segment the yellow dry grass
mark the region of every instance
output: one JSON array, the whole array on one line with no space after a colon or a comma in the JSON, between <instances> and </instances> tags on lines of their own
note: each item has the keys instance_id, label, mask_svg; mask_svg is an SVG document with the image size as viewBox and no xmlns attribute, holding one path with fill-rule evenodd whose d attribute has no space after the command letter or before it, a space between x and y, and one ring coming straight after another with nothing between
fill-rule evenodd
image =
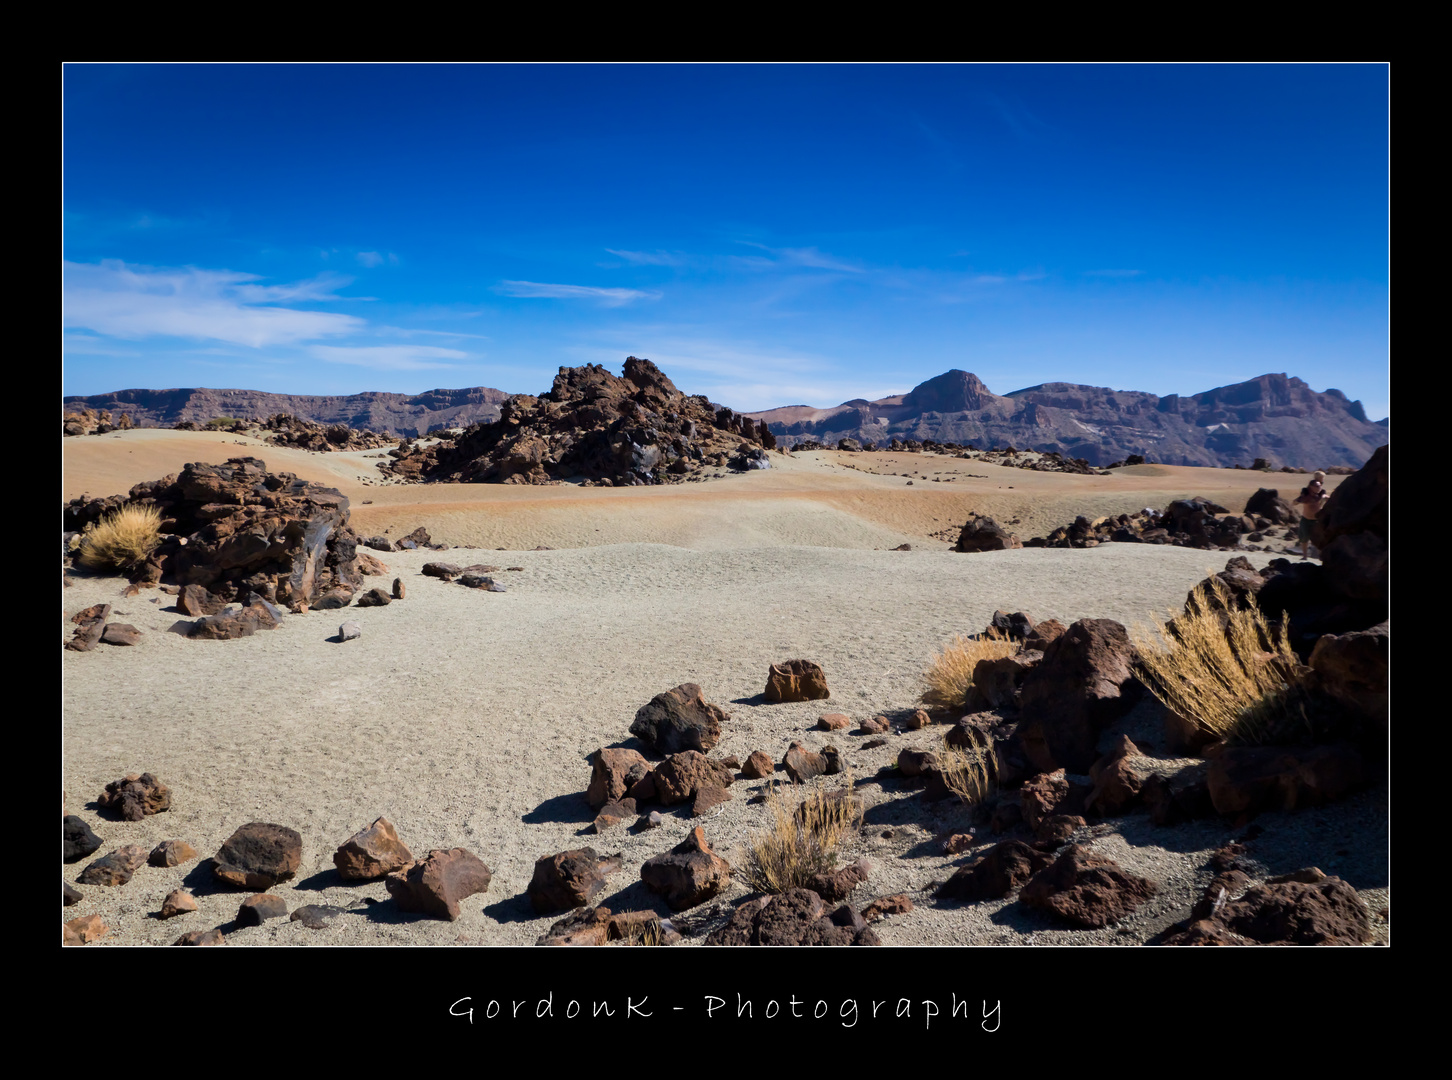
<instances>
[{"instance_id":1,"label":"yellow dry grass","mask_svg":"<svg viewBox=\"0 0 1452 1080\"><path fill-rule=\"evenodd\" d=\"M835 869L838 851L845 837L857 828L860 810L852 796L850 775L845 793L833 794L819 790L794 804L778 787L774 787L767 795L768 826L754 835L748 846L743 875L748 884L757 891L779 894L796 887L803 887L817 873Z\"/></svg>"},{"instance_id":2,"label":"yellow dry grass","mask_svg":"<svg viewBox=\"0 0 1452 1080\"><path fill-rule=\"evenodd\" d=\"M1139 654L1138 668L1142 681L1165 706L1217 738L1258 743L1268 730L1282 727L1307 670L1291 649L1283 626L1272 629L1251 596L1249 608L1240 611L1223 582L1211 576L1208 591L1204 582L1192 592L1183 614L1150 630L1141 625L1131 628L1131 638Z\"/></svg>"},{"instance_id":3,"label":"yellow dry grass","mask_svg":"<svg viewBox=\"0 0 1452 1080\"><path fill-rule=\"evenodd\" d=\"M121 570L143 561L159 543L161 515L155 506L126 505L102 517L81 539L78 554L79 561L88 567L104 570Z\"/></svg>"},{"instance_id":4,"label":"yellow dry grass","mask_svg":"<svg viewBox=\"0 0 1452 1080\"><path fill-rule=\"evenodd\" d=\"M965 704L968 692L972 685L974 669L981 660L1002 658L1018 652L1019 644L994 631L975 639L959 634L934 657L924 675L928 688L923 695L923 701L931 707L960 710Z\"/></svg>"},{"instance_id":5,"label":"yellow dry grass","mask_svg":"<svg viewBox=\"0 0 1452 1080\"><path fill-rule=\"evenodd\" d=\"M994 749L986 740L980 743L978 733L973 733L974 745L969 748L961 748L950 744L945 736L942 747L937 753L940 769L946 785L969 808L980 805L997 787L997 758Z\"/></svg>"}]
</instances>

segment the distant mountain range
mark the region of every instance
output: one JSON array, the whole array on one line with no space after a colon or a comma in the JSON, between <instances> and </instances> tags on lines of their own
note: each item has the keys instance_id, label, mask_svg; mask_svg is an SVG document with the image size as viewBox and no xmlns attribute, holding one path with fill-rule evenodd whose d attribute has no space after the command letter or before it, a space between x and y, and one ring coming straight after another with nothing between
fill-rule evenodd
<instances>
[{"instance_id":1,"label":"distant mountain range","mask_svg":"<svg viewBox=\"0 0 1452 1080\"><path fill-rule=\"evenodd\" d=\"M811 439L832 446L845 437L887 448L893 439L944 442L1056 452L1100 467L1137 453L1156 463L1228 467L1264 458L1274 466L1361 466L1389 437L1389 418L1371 423L1359 402L1348 400L1340 390L1314 391L1301 379L1277 373L1185 397L1052 382L996 396L972 373L955 369L920 384L907 393L873 401L854 399L824 410L798 404L746 415L765 422L781 444L789 446ZM343 396L282 395L255 391L202 389L125 390L103 395L65 397L64 407L128 412L137 427L170 427L185 419L200 424L219 416L261 420L280 412L324 423L417 437L433 430L497 421L508 393L485 386L408 395L375 392Z\"/></svg>"},{"instance_id":2,"label":"distant mountain range","mask_svg":"<svg viewBox=\"0 0 1452 1080\"><path fill-rule=\"evenodd\" d=\"M1371 423L1359 401L1349 401L1340 390L1314 391L1301 379L1275 373L1186 397L1050 382L1001 396L994 394L971 372L952 370L922 383L906 394L870 401L857 398L830 409L790 406L748 414L765 422L781 443L791 445L810 439L832 446L845 437L886 447L893 439L946 442L1057 452L1101 467L1136 453L1155 463L1227 467L1265 457L1273 466L1362 466L1376 448L1389 441L1389 419Z\"/></svg>"},{"instance_id":3,"label":"distant mountain range","mask_svg":"<svg viewBox=\"0 0 1452 1080\"><path fill-rule=\"evenodd\" d=\"M339 424L396 435L416 437L439 428L463 427L500 419L499 405L512 394L483 386L460 389L436 389L417 395L372 392L343 396L288 395L236 389L177 389L159 390L129 389L101 395L64 397L63 404L68 409L84 407L111 411L115 419L128 412L135 427L173 427L182 420L202 424L219 416L261 420L282 412L324 424Z\"/></svg>"}]
</instances>

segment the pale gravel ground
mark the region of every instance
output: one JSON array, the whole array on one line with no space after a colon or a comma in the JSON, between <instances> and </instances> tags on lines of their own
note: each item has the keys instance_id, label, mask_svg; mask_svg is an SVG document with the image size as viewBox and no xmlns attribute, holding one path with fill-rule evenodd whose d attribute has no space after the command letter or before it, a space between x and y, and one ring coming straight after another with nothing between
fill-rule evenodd
<instances>
[{"instance_id":1,"label":"pale gravel ground","mask_svg":"<svg viewBox=\"0 0 1452 1080\"><path fill-rule=\"evenodd\" d=\"M625 743L635 710L655 694L688 680L733 714L715 754L767 752L778 762L790 740L842 747L859 781L872 778L906 746L932 747L941 730L892 735L888 747L862 752L863 736L809 731L822 711L899 715L916 707L924 666L952 634L980 630L997 607L1065 621L1098 616L1131 623L1180 604L1188 588L1229 556L1180 548L1113 544L1086 551L1031 549L982 555L868 549L882 528L867 522L848 546L784 546L782 535L729 548L716 537L704 550L639 542L547 551L460 550L382 555L409 595L388 607L291 615L278 630L231 642L193 642L165 631L179 617L155 591L122 600L120 578L81 578L63 593L62 618L101 600L146 634L139 647L62 653L63 781L67 810L84 816L106 841L98 856L122 844L188 839L204 858L171 870L144 867L122 888L81 887L87 898L64 917L98 913L111 928L107 944L166 944L188 930L228 927L244 894L213 889L205 861L237 826L256 819L288 825L303 834L303 871L275 890L288 904L331 903L352 909L321 931L282 921L228 934L228 944L529 945L561 916L534 917L523 894L537 858L578 846L624 855L624 866L596 899L615 909L652 905L638 880L639 863L677 843L695 823L678 807L659 831L581 833L593 816L584 799L592 749ZM967 827L967 816L951 802L930 809L906 783L858 783L869 805L867 826L845 855L870 857L877 869L852 902L907 890L918 907L876 925L887 945L1131 944L1181 917L1208 880L1206 855L1237 833L1220 820L1155 831L1141 815L1090 828L1082 838L1161 886L1161 895L1121 926L1092 933L1065 931L1008 903L937 904L930 889L969 857L944 858L935 837ZM383 814L415 852L464 845L491 866L494 882L451 923L394 913L382 884L343 885L332 870L331 854L343 840ZM1353 882L1376 911L1387 904L1386 791L1383 786L1334 806L1298 815L1261 815L1266 834L1253 850L1276 874L1314 863ZM174 810L131 824L100 819L92 802L108 781L139 770L153 772L174 790ZM797 656L821 663L833 692L831 701L770 706L759 703L769 664ZM734 863L766 811L745 801L763 782L733 784L732 801L700 820L717 851ZM525 567L497 575L510 591L492 595L420 576L423 562L436 559ZM202 910L165 923L153 918L168 890L192 885ZM363 638L342 645L331 640L344 619L361 623ZM1162 744L1147 710L1131 723L1132 734ZM738 883L721 900L745 896ZM72 881L84 863L62 868Z\"/></svg>"}]
</instances>

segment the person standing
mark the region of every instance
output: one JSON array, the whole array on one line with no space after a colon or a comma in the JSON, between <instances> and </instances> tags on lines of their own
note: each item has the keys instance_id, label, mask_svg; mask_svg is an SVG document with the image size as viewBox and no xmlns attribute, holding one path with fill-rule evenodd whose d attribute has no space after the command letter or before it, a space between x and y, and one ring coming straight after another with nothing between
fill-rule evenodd
<instances>
[{"instance_id":1,"label":"person standing","mask_svg":"<svg viewBox=\"0 0 1452 1080\"><path fill-rule=\"evenodd\" d=\"M1329 496L1324 487L1325 472L1317 471L1310 484L1304 487L1295 501L1301 515L1298 525L1298 537L1302 559L1307 560L1313 523Z\"/></svg>"}]
</instances>

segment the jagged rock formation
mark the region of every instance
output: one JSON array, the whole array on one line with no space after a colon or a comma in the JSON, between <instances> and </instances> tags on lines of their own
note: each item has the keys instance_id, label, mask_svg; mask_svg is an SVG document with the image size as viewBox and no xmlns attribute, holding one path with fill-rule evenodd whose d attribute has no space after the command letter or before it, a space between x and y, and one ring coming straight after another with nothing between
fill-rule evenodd
<instances>
[{"instance_id":1,"label":"jagged rock formation","mask_svg":"<svg viewBox=\"0 0 1452 1080\"><path fill-rule=\"evenodd\" d=\"M424 447L409 444L390 452L395 460L379 467L397 478L431 482L478 482L544 484L572 477L607 486L671 483L702 478L705 467L769 468L765 452L776 444L766 427L710 402L703 396L685 396L651 361L628 357L620 378L598 365L560 369L551 390L541 396L517 395L503 404L499 421L475 425L455 439Z\"/></svg>"},{"instance_id":2,"label":"jagged rock formation","mask_svg":"<svg viewBox=\"0 0 1452 1080\"><path fill-rule=\"evenodd\" d=\"M338 424L400 436L416 437L442 428L461 428L498 419L500 404L510 396L506 392L485 387L434 389L419 395L373 392L344 396L290 395L235 389L128 389L100 395L64 397L62 410L84 420L85 410L127 413L136 427L173 427L184 422L202 426L219 416L258 421L283 413L324 425ZM63 426L72 423L68 415Z\"/></svg>"},{"instance_id":3,"label":"jagged rock formation","mask_svg":"<svg viewBox=\"0 0 1452 1080\"><path fill-rule=\"evenodd\" d=\"M124 412L114 421L109 410L99 410L83 407L77 410L63 409L63 436L76 436L94 434L106 434L114 430L128 430L134 426L131 415Z\"/></svg>"},{"instance_id":4,"label":"jagged rock formation","mask_svg":"<svg viewBox=\"0 0 1452 1080\"><path fill-rule=\"evenodd\" d=\"M272 433L265 438L274 445L318 451L356 451L396 445L397 439L368 430L356 430L344 424L323 425L300 417L279 413L267 419L260 427Z\"/></svg>"},{"instance_id":5,"label":"jagged rock formation","mask_svg":"<svg viewBox=\"0 0 1452 1080\"><path fill-rule=\"evenodd\" d=\"M1163 464L1229 467L1261 456L1274 465L1360 467L1389 437L1388 422L1370 423L1359 401L1349 401L1338 389L1316 392L1300 379L1275 374L1185 397L1050 382L998 396L970 372L952 370L921 384L906 394L870 401L856 398L830 410L797 405L750 414L791 447L811 441L831 446L846 438L884 448L893 440L971 444L986 448L1005 444L1079 458L1100 467L1135 454Z\"/></svg>"}]
</instances>

